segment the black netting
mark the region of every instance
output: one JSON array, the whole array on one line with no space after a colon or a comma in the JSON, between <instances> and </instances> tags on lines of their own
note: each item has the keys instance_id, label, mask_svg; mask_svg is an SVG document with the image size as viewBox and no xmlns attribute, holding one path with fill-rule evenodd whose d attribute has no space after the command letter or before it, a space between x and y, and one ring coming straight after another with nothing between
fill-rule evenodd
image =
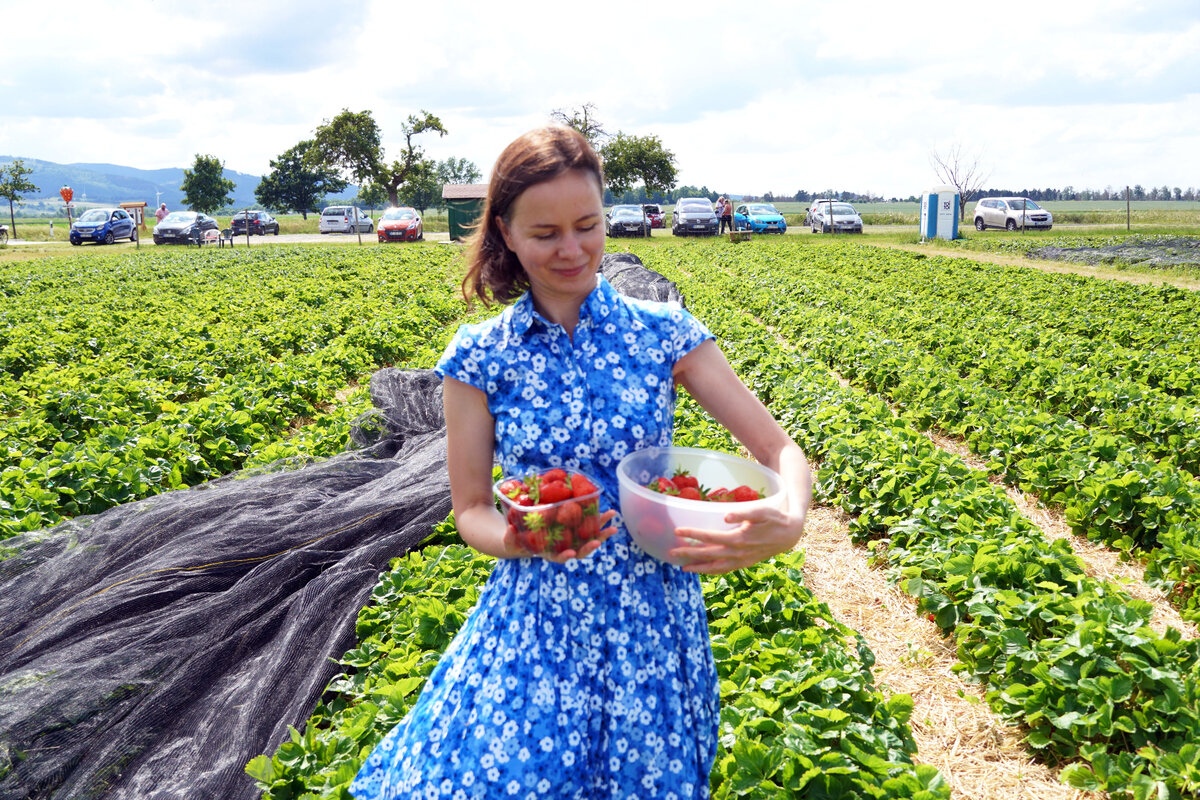
<instances>
[{"instance_id":1,"label":"black netting","mask_svg":"<svg viewBox=\"0 0 1200 800\"><path fill-rule=\"evenodd\" d=\"M370 380L375 409L358 420L351 440L360 449L304 466L244 473L130 504L3 542L16 553L0 563L0 799L12 798L255 798L258 792L243 767L254 755L271 752L308 718L327 683L339 671L334 661L353 645L356 616L389 560L415 547L450 511L440 382L432 372L384 369ZM606 257L603 269L617 288L630 296L680 300L676 287L629 255Z\"/></svg>"}]
</instances>

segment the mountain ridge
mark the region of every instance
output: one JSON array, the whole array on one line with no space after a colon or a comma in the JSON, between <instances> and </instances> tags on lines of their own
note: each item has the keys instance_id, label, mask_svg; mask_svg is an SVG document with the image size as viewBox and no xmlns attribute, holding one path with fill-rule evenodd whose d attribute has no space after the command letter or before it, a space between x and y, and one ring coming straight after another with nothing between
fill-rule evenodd
<instances>
[{"instance_id":1,"label":"mountain ridge","mask_svg":"<svg viewBox=\"0 0 1200 800\"><path fill-rule=\"evenodd\" d=\"M64 185L73 188L75 208L144 201L152 208L162 201L172 210L185 208L181 186L185 168L144 169L116 164L83 162L66 164L28 157L0 155L0 168L20 159L31 172L27 179L39 189L22 197L21 205L27 213L52 212L61 213L63 205L59 192ZM260 176L224 169L224 177L234 183L232 208L259 207L254 193L261 180ZM357 187L346 187L350 198L357 192Z\"/></svg>"}]
</instances>

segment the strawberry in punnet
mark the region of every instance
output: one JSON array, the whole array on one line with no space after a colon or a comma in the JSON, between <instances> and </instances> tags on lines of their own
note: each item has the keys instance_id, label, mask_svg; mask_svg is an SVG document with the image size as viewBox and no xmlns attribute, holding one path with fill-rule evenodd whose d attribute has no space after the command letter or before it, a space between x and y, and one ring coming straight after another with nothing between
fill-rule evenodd
<instances>
[{"instance_id":1,"label":"strawberry in punnet","mask_svg":"<svg viewBox=\"0 0 1200 800\"><path fill-rule=\"evenodd\" d=\"M603 524L613 512L602 518L599 509L600 489L583 474L557 468L519 478L509 478L496 483L495 492L506 513L506 519L521 547L533 554L559 554L569 550L577 550L588 541L599 537Z\"/></svg>"},{"instance_id":2,"label":"strawberry in punnet","mask_svg":"<svg viewBox=\"0 0 1200 800\"><path fill-rule=\"evenodd\" d=\"M572 498L574 495L564 480L551 480L540 483L538 499L539 504L544 504L557 503Z\"/></svg>"},{"instance_id":3,"label":"strawberry in punnet","mask_svg":"<svg viewBox=\"0 0 1200 800\"><path fill-rule=\"evenodd\" d=\"M577 473L571 476L571 485L573 496L580 497L598 492L598 488L592 481L582 474Z\"/></svg>"}]
</instances>

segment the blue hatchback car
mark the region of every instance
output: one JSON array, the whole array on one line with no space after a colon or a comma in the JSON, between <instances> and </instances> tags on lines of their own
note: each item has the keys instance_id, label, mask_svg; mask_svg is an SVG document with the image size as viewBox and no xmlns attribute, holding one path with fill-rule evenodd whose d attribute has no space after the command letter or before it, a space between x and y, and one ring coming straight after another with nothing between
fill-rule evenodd
<instances>
[{"instance_id":1,"label":"blue hatchback car","mask_svg":"<svg viewBox=\"0 0 1200 800\"><path fill-rule=\"evenodd\" d=\"M111 244L120 239L127 239L132 242L136 242L138 237L135 221L123 208L97 208L86 211L73 223L69 235L70 244L77 246L86 241L102 244Z\"/></svg>"},{"instance_id":2,"label":"blue hatchback car","mask_svg":"<svg viewBox=\"0 0 1200 800\"><path fill-rule=\"evenodd\" d=\"M749 230L756 233L763 233L767 232L784 234L787 229L787 223L782 214L770 203L750 203L736 206L733 222L736 230Z\"/></svg>"}]
</instances>

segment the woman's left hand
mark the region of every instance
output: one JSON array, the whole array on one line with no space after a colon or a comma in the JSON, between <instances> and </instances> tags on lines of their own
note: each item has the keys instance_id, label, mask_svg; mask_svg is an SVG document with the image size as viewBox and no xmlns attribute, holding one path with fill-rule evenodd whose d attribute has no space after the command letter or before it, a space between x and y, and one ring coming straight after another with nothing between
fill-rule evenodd
<instances>
[{"instance_id":1,"label":"woman's left hand","mask_svg":"<svg viewBox=\"0 0 1200 800\"><path fill-rule=\"evenodd\" d=\"M676 531L678 537L692 541L673 548L667 554L675 563L682 563L683 571L707 574L722 574L749 566L790 550L795 546L803 532L806 514L793 514L770 508L760 508L749 512L728 514L725 519L727 523L738 525L731 530L721 531L679 527Z\"/></svg>"}]
</instances>

